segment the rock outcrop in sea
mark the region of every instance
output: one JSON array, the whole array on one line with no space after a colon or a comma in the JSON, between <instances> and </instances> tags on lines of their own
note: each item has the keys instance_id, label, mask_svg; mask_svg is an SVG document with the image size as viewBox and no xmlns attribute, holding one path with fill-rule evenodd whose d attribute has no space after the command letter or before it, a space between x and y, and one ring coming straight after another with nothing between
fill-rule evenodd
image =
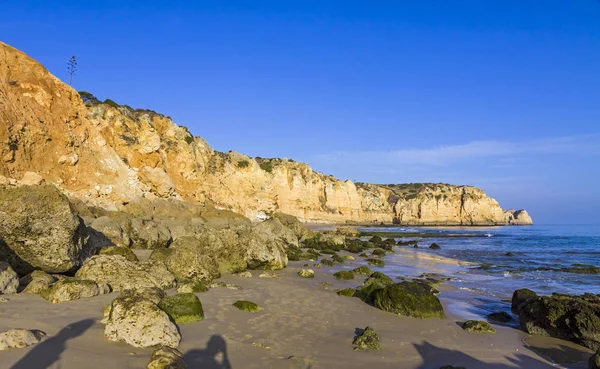
<instances>
[{"instance_id":1,"label":"rock outcrop in sea","mask_svg":"<svg viewBox=\"0 0 600 369\"><path fill-rule=\"evenodd\" d=\"M48 183L57 186L61 192L88 205L120 212L131 203L141 199L173 199L205 204L239 213L253 220L266 219L272 213L281 212L293 215L306 222L393 223L415 225L451 225L530 224L531 220L524 211L504 212L496 201L475 187L438 184L377 185L344 181L314 171L306 164L287 159L254 158L232 151L225 153L214 151L203 138L193 136L187 128L177 125L168 117L149 110L136 110L107 99L103 104L87 92L80 94L53 76L40 64L23 53L0 42L0 182L11 185ZM168 241L169 235L154 223L140 220L131 227L142 232L148 249ZM84 251L83 242L74 246L68 255L57 255L53 267L56 272L62 272L78 265L78 256ZM122 236L123 224L116 222L120 227L103 219L96 219L107 237L121 247L133 239ZM75 223L72 232L77 232Z\"/></svg>"}]
</instances>

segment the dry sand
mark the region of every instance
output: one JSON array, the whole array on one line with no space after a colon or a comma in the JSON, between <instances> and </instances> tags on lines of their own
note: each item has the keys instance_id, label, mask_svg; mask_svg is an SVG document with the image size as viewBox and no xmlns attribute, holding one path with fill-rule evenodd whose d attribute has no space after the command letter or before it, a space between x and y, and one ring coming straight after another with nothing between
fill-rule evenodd
<instances>
[{"instance_id":1,"label":"dry sand","mask_svg":"<svg viewBox=\"0 0 600 369\"><path fill-rule=\"evenodd\" d=\"M180 325L183 339L179 348L191 368L205 369L288 368L405 368L436 369L443 365L465 366L469 369L538 368L558 367L535 353L549 354L575 362L590 356L589 352L576 345L557 340L533 338L514 328L496 326L498 333L493 336L464 332L460 326L461 319L451 314L445 319L416 319L394 315L371 307L356 299L336 295L335 289L358 286L365 277L341 283L332 276L333 268L316 269L316 279L299 278L296 274L304 262L291 262L287 269L276 272L277 278L258 278L259 271L253 271L253 278L227 276L222 280L241 286L242 290L216 288L199 295L205 310L205 319L197 323ZM15 328L38 329L46 332L49 336L40 343L29 348L0 351L0 368L25 369L49 368L56 369L145 368L153 349L137 349L124 344L105 341L103 337L102 310L117 294L113 294L95 298L64 303L57 305L46 302L36 295L8 295L10 301L0 304L0 331ZM356 330L371 325L381 336L382 351L354 352L351 344ZM238 310L230 305L241 298L258 303L265 310L253 314ZM583 363L576 363L568 368L587 368ZM531 350L524 344L523 339L537 350ZM347 264L361 265L358 261L347 261ZM325 287L321 282L329 282L333 286Z\"/></svg>"}]
</instances>

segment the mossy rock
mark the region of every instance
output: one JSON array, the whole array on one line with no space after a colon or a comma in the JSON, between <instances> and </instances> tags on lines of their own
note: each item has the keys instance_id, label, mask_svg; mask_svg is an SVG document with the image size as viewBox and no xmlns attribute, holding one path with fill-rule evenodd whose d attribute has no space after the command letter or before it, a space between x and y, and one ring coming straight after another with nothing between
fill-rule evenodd
<instances>
[{"instance_id":1,"label":"mossy rock","mask_svg":"<svg viewBox=\"0 0 600 369\"><path fill-rule=\"evenodd\" d=\"M362 252L359 256L364 258L368 258L368 255L367 254L363 252L363 254Z\"/></svg>"},{"instance_id":2,"label":"mossy rock","mask_svg":"<svg viewBox=\"0 0 600 369\"><path fill-rule=\"evenodd\" d=\"M339 255L338 254L334 254L333 256L332 254L332 260L337 263L339 263L341 264L345 262L346 258Z\"/></svg>"},{"instance_id":3,"label":"mossy rock","mask_svg":"<svg viewBox=\"0 0 600 369\"><path fill-rule=\"evenodd\" d=\"M204 314L201 302L195 294L191 293L181 293L179 294L165 297L159 302L158 307L169 315L174 322L178 324L195 322L200 321L204 318Z\"/></svg>"},{"instance_id":4,"label":"mossy rock","mask_svg":"<svg viewBox=\"0 0 600 369\"><path fill-rule=\"evenodd\" d=\"M394 284L394 281L388 276L383 273L377 272L371 274L369 278L366 279L361 287L357 288L355 296L368 303L372 302L371 301L371 294L375 291L386 287L390 285Z\"/></svg>"},{"instance_id":5,"label":"mossy rock","mask_svg":"<svg viewBox=\"0 0 600 369\"><path fill-rule=\"evenodd\" d=\"M350 280L354 279L354 273L350 272L352 271L347 271L343 270L345 271L339 271L333 274L336 279L341 280Z\"/></svg>"},{"instance_id":6,"label":"mossy rock","mask_svg":"<svg viewBox=\"0 0 600 369\"><path fill-rule=\"evenodd\" d=\"M321 250L320 253L323 254L332 255L336 254L336 251L335 251L331 249L323 249L325 250Z\"/></svg>"},{"instance_id":7,"label":"mossy rock","mask_svg":"<svg viewBox=\"0 0 600 369\"><path fill-rule=\"evenodd\" d=\"M380 236L374 235L376 236L372 236L369 240L369 242L376 244L378 244L382 242L382 238Z\"/></svg>"},{"instance_id":8,"label":"mossy rock","mask_svg":"<svg viewBox=\"0 0 600 369\"><path fill-rule=\"evenodd\" d=\"M524 303L537 297L537 295L534 291L527 289L519 289L514 292L512 298L512 304L511 308L514 313L519 313L519 309Z\"/></svg>"},{"instance_id":9,"label":"mossy rock","mask_svg":"<svg viewBox=\"0 0 600 369\"><path fill-rule=\"evenodd\" d=\"M150 256L150 260L154 260L158 261L165 262L167 259L174 251L173 249L165 248L161 249L157 249L153 250Z\"/></svg>"},{"instance_id":10,"label":"mossy rock","mask_svg":"<svg viewBox=\"0 0 600 369\"><path fill-rule=\"evenodd\" d=\"M385 239L382 243L385 245L389 245L394 246L396 245L396 242L394 238L389 238Z\"/></svg>"},{"instance_id":11,"label":"mossy rock","mask_svg":"<svg viewBox=\"0 0 600 369\"><path fill-rule=\"evenodd\" d=\"M315 274L314 270L310 269L303 269L298 272L298 275L303 278L314 278Z\"/></svg>"},{"instance_id":12,"label":"mossy rock","mask_svg":"<svg viewBox=\"0 0 600 369\"><path fill-rule=\"evenodd\" d=\"M370 275L373 273L371 269L367 266L361 266L352 270L353 273L361 275Z\"/></svg>"},{"instance_id":13,"label":"mossy rock","mask_svg":"<svg viewBox=\"0 0 600 369\"><path fill-rule=\"evenodd\" d=\"M442 248L436 243L432 243L429 248L434 250L438 250Z\"/></svg>"},{"instance_id":14,"label":"mossy rock","mask_svg":"<svg viewBox=\"0 0 600 369\"><path fill-rule=\"evenodd\" d=\"M312 267L317 268L322 268L322 264L318 263L316 263L312 265L314 266Z\"/></svg>"},{"instance_id":15,"label":"mossy rock","mask_svg":"<svg viewBox=\"0 0 600 369\"><path fill-rule=\"evenodd\" d=\"M366 260L369 265L379 267L384 267L385 265L385 261L381 259L373 258L371 258L366 259Z\"/></svg>"},{"instance_id":16,"label":"mossy rock","mask_svg":"<svg viewBox=\"0 0 600 369\"><path fill-rule=\"evenodd\" d=\"M239 300L232 304L232 306L233 306L240 310L247 312L255 313L260 311L264 309L255 303L249 301L243 300Z\"/></svg>"},{"instance_id":17,"label":"mossy rock","mask_svg":"<svg viewBox=\"0 0 600 369\"><path fill-rule=\"evenodd\" d=\"M418 244L416 244L412 247L415 248L419 248Z\"/></svg>"},{"instance_id":18,"label":"mossy rock","mask_svg":"<svg viewBox=\"0 0 600 369\"><path fill-rule=\"evenodd\" d=\"M372 255L374 256L385 257L386 253L385 250L378 248L379 249L374 249L371 254Z\"/></svg>"},{"instance_id":19,"label":"mossy rock","mask_svg":"<svg viewBox=\"0 0 600 369\"><path fill-rule=\"evenodd\" d=\"M371 303L376 307L382 310L396 314L418 318L444 318L445 316L441 302L432 291L430 287L422 283L405 281L400 283L390 285L382 289L378 289L372 292L372 296L369 297Z\"/></svg>"},{"instance_id":20,"label":"mossy rock","mask_svg":"<svg viewBox=\"0 0 600 369\"><path fill-rule=\"evenodd\" d=\"M139 261L136 255L129 248L117 246L108 246L100 249L98 253L100 255L119 255L125 257L127 260L135 262Z\"/></svg>"},{"instance_id":21,"label":"mossy rock","mask_svg":"<svg viewBox=\"0 0 600 369\"><path fill-rule=\"evenodd\" d=\"M192 282L183 283L177 288L177 292L182 293L203 293L208 291L209 289L203 282L199 281L190 281Z\"/></svg>"},{"instance_id":22,"label":"mossy rock","mask_svg":"<svg viewBox=\"0 0 600 369\"><path fill-rule=\"evenodd\" d=\"M470 332L481 333L489 333L493 334L496 333L496 329L487 322L483 321L472 320L468 320L462 325L463 330Z\"/></svg>"},{"instance_id":23,"label":"mossy rock","mask_svg":"<svg viewBox=\"0 0 600 369\"><path fill-rule=\"evenodd\" d=\"M351 240L347 241L346 248L347 251L353 253L357 254L363 252L366 247L366 242L356 239Z\"/></svg>"},{"instance_id":24,"label":"mossy rock","mask_svg":"<svg viewBox=\"0 0 600 369\"><path fill-rule=\"evenodd\" d=\"M342 296L349 297L353 297L355 293L355 290L352 288L344 288L346 289L341 289L336 291L337 295Z\"/></svg>"},{"instance_id":25,"label":"mossy rock","mask_svg":"<svg viewBox=\"0 0 600 369\"><path fill-rule=\"evenodd\" d=\"M514 318L509 314L503 311L499 311L501 312L494 312L487 315L488 319L497 322L503 323L507 323L514 322Z\"/></svg>"},{"instance_id":26,"label":"mossy rock","mask_svg":"<svg viewBox=\"0 0 600 369\"><path fill-rule=\"evenodd\" d=\"M353 340L354 350L358 351L365 350L381 350L382 348L379 342L379 336L372 327L366 327L364 331L358 336Z\"/></svg>"},{"instance_id":27,"label":"mossy rock","mask_svg":"<svg viewBox=\"0 0 600 369\"><path fill-rule=\"evenodd\" d=\"M331 267L335 266L335 262L333 260L327 259L322 259L321 262L321 264L327 266Z\"/></svg>"}]
</instances>

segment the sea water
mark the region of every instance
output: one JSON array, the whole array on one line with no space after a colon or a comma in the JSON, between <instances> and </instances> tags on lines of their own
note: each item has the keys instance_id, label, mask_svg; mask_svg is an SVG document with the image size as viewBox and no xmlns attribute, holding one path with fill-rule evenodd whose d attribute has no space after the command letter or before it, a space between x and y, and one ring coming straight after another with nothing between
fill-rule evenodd
<instances>
[{"instance_id":1,"label":"sea water","mask_svg":"<svg viewBox=\"0 0 600 369\"><path fill-rule=\"evenodd\" d=\"M418 227L360 228L361 231L377 232L412 232L427 233L432 238L397 238L397 240L417 240L420 247L412 252L425 253L461 260L473 264L460 266L429 261L419 263L407 262L406 255L409 250L386 257L386 265L381 271L394 277L415 277L422 273L435 272L453 278L448 283L458 288L453 292L444 293L439 297L447 300L452 311L467 318L480 317L490 312L509 309L508 301L516 289L528 288L542 295L549 295L553 293L574 294L592 293L600 295L600 274L579 274L561 271L557 269L583 265L600 266L600 225L535 225L531 226L490 227ZM427 248L434 242L441 246L441 251ZM452 234L467 234L472 237L446 237ZM506 256L509 251L513 256ZM408 248L413 246L397 246Z\"/></svg>"}]
</instances>

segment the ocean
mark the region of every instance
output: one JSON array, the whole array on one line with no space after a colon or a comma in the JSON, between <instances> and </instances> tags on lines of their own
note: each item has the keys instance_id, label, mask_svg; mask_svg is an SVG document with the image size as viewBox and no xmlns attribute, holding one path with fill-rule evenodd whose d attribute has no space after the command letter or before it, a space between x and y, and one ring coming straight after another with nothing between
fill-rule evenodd
<instances>
[{"instance_id":1,"label":"ocean","mask_svg":"<svg viewBox=\"0 0 600 369\"><path fill-rule=\"evenodd\" d=\"M460 260L473 264L460 266L426 261L421 263L407 262L405 252L386 256L386 266L381 270L392 277L414 277L424 273L438 273L453 278L448 283L456 287L456 291L442 293L439 297L447 301L452 312L467 319L482 318L490 312L510 310L509 300L516 289L528 288L542 295L549 295L553 293L574 294L592 293L600 295L600 274L579 274L562 270L564 268L600 267L600 225L536 225L532 226L486 227L390 227L360 228L359 231L378 232L413 232L426 233L433 238L404 238L396 240L417 240L420 247L411 252L426 253ZM446 237L450 234L468 234L473 237ZM428 249L433 241L440 246L440 250ZM413 246L404 246L407 250Z\"/></svg>"}]
</instances>

